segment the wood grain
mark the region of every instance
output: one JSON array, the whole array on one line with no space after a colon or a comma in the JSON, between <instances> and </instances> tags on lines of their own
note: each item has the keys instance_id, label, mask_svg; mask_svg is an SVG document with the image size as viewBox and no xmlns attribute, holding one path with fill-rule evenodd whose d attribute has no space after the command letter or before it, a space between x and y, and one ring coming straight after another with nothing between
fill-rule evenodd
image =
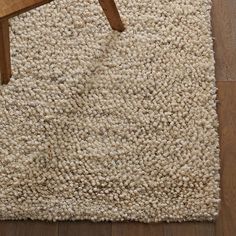
<instances>
[{"instance_id":1,"label":"wood grain","mask_svg":"<svg viewBox=\"0 0 236 236\"><path fill-rule=\"evenodd\" d=\"M187 222L185 223L176 223L164 224L164 236L215 236L214 223L209 222Z\"/></svg>"},{"instance_id":2,"label":"wood grain","mask_svg":"<svg viewBox=\"0 0 236 236\"><path fill-rule=\"evenodd\" d=\"M3 18L8 18L12 17L29 10L44 4L49 2L52 0L0 0L0 20L5 19Z\"/></svg>"},{"instance_id":3,"label":"wood grain","mask_svg":"<svg viewBox=\"0 0 236 236\"><path fill-rule=\"evenodd\" d=\"M198 236L215 236L215 223L211 222L196 222L195 225L195 235Z\"/></svg>"},{"instance_id":4,"label":"wood grain","mask_svg":"<svg viewBox=\"0 0 236 236\"><path fill-rule=\"evenodd\" d=\"M219 98L218 111L220 124L220 128L221 166L221 187L222 191L221 200L221 210L216 226L216 236L234 236L236 233L236 82L228 82L218 82L218 100Z\"/></svg>"},{"instance_id":5,"label":"wood grain","mask_svg":"<svg viewBox=\"0 0 236 236\"><path fill-rule=\"evenodd\" d=\"M53 223L37 221L1 221L0 224L0 236L58 236L58 223Z\"/></svg>"},{"instance_id":6,"label":"wood grain","mask_svg":"<svg viewBox=\"0 0 236 236\"><path fill-rule=\"evenodd\" d=\"M77 222L60 222L59 225L59 232L58 236L104 236L111 236L112 234L111 229L112 231L112 224L107 222L103 222L95 223L87 221L79 221Z\"/></svg>"},{"instance_id":7,"label":"wood grain","mask_svg":"<svg viewBox=\"0 0 236 236\"><path fill-rule=\"evenodd\" d=\"M112 223L112 236L142 236L146 235L151 236L160 236L164 235L164 232L163 223L153 224L155 223L147 224L140 223L134 222L124 223L120 223L116 222L118 223Z\"/></svg>"},{"instance_id":8,"label":"wood grain","mask_svg":"<svg viewBox=\"0 0 236 236\"><path fill-rule=\"evenodd\" d=\"M4 21L0 21L0 72L1 82L2 84L6 84L9 82L11 75L11 68L10 49L10 44L9 31L9 27L8 20L2 20Z\"/></svg>"},{"instance_id":9,"label":"wood grain","mask_svg":"<svg viewBox=\"0 0 236 236\"><path fill-rule=\"evenodd\" d=\"M0 221L0 235L3 236L15 236L16 234L17 221Z\"/></svg>"},{"instance_id":10,"label":"wood grain","mask_svg":"<svg viewBox=\"0 0 236 236\"><path fill-rule=\"evenodd\" d=\"M217 63L216 70L216 76L217 80L236 80L236 0L212 0L213 5L212 12L212 26L214 41L214 46L216 65Z\"/></svg>"}]
</instances>

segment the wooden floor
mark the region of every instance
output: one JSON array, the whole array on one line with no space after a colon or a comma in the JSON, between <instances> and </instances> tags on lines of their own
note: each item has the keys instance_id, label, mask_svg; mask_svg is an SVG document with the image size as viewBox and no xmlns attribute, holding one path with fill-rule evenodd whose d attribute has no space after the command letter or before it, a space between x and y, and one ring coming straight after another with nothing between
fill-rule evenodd
<instances>
[{"instance_id":1,"label":"wooden floor","mask_svg":"<svg viewBox=\"0 0 236 236\"><path fill-rule=\"evenodd\" d=\"M213 223L199 223L195 222L183 223L173 223L169 224L165 223L155 224L127 223L107 223L73 222L61 222L57 223L10 221L0 222L0 236L235 236L236 234L236 0L213 0L212 22L214 41L214 45L216 64L216 74L218 90L218 111L220 123L219 134L220 132L221 162L221 185L222 191L221 195L222 201L220 214L217 221Z\"/></svg>"}]
</instances>

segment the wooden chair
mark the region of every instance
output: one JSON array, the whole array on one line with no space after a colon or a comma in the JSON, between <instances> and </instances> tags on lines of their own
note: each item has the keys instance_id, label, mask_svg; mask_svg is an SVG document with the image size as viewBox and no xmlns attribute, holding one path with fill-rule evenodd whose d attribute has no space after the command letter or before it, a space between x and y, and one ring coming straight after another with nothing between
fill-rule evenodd
<instances>
[{"instance_id":1,"label":"wooden chair","mask_svg":"<svg viewBox=\"0 0 236 236\"><path fill-rule=\"evenodd\" d=\"M9 81L11 76L11 70L10 49L9 28L8 19L15 16L32 9L52 1L53 0L0 0L0 67L1 83L6 85ZM122 22L118 11L115 4L114 0L98 0L109 22L112 29L122 32L124 30L124 26Z\"/></svg>"}]
</instances>

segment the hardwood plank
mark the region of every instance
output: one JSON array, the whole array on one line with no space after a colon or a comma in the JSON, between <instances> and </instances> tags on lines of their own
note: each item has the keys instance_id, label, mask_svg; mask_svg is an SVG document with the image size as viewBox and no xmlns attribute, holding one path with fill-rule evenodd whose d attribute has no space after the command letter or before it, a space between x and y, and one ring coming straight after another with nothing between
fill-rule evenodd
<instances>
[{"instance_id":1,"label":"hardwood plank","mask_svg":"<svg viewBox=\"0 0 236 236\"><path fill-rule=\"evenodd\" d=\"M216 225L216 236L234 236L236 232L236 82L218 82L217 85L219 89L218 92L218 98L219 102L218 106L218 110L220 126L220 140L221 154L220 152L221 160L221 210Z\"/></svg>"},{"instance_id":2,"label":"hardwood plank","mask_svg":"<svg viewBox=\"0 0 236 236\"><path fill-rule=\"evenodd\" d=\"M52 223L40 221L1 221L0 224L0 235L3 236L33 236L31 235L38 236L58 236L58 223Z\"/></svg>"},{"instance_id":3,"label":"hardwood plank","mask_svg":"<svg viewBox=\"0 0 236 236\"><path fill-rule=\"evenodd\" d=\"M33 236L31 235L40 236L58 236L58 223L47 222L41 221L22 221L17 223L16 234L15 236Z\"/></svg>"},{"instance_id":4,"label":"hardwood plank","mask_svg":"<svg viewBox=\"0 0 236 236\"><path fill-rule=\"evenodd\" d=\"M213 5L212 12L212 25L213 37L215 38L214 42L214 46L216 65L216 76L217 80L236 80L236 0L212 0Z\"/></svg>"},{"instance_id":5,"label":"hardwood plank","mask_svg":"<svg viewBox=\"0 0 236 236\"><path fill-rule=\"evenodd\" d=\"M187 222L183 223L166 223L164 226L164 236L213 236L215 235L214 226L215 228L214 223L208 222Z\"/></svg>"},{"instance_id":6,"label":"hardwood plank","mask_svg":"<svg viewBox=\"0 0 236 236\"><path fill-rule=\"evenodd\" d=\"M52 0L0 0L0 20L2 20L4 18L9 18L13 16L17 15L21 13L29 10L44 4L49 2Z\"/></svg>"},{"instance_id":7,"label":"hardwood plank","mask_svg":"<svg viewBox=\"0 0 236 236\"><path fill-rule=\"evenodd\" d=\"M78 221L76 222L59 222L59 231L58 236L104 236L111 236L111 223L107 222L103 222L95 223L87 221Z\"/></svg>"},{"instance_id":8,"label":"hardwood plank","mask_svg":"<svg viewBox=\"0 0 236 236\"><path fill-rule=\"evenodd\" d=\"M164 232L163 225L162 223L154 223L146 224L134 222L118 222L116 223L112 223L112 236L142 236L146 235L151 236L162 236Z\"/></svg>"},{"instance_id":9,"label":"hardwood plank","mask_svg":"<svg viewBox=\"0 0 236 236\"><path fill-rule=\"evenodd\" d=\"M171 223L167 224L167 222L164 226L164 236L196 236L195 234L195 230L194 223Z\"/></svg>"},{"instance_id":10,"label":"hardwood plank","mask_svg":"<svg viewBox=\"0 0 236 236\"><path fill-rule=\"evenodd\" d=\"M196 222L195 225L195 232L196 236L215 236L215 223L213 222Z\"/></svg>"},{"instance_id":11,"label":"hardwood plank","mask_svg":"<svg viewBox=\"0 0 236 236\"><path fill-rule=\"evenodd\" d=\"M0 235L3 236L16 236L16 228L17 222L15 221L0 221Z\"/></svg>"}]
</instances>

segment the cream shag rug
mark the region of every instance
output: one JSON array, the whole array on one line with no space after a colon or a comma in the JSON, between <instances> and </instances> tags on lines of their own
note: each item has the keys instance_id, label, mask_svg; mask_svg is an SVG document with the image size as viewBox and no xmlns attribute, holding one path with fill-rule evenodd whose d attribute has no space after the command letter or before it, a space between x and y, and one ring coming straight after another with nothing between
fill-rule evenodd
<instances>
[{"instance_id":1,"label":"cream shag rug","mask_svg":"<svg viewBox=\"0 0 236 236\"><path fill-rule=\"evenodd\" d=\"M214 63L210 23L211 0L116 0L127 30L121 34L111 30L102 12L97 0L56 0L50 4L11 20L12 54L14 74L10 84L0 88L0 219L18 219L63 220L68 219L115 220L135 220L145 222L157 221L210 220L214 219L218 211L219 199L219 167L217 122L215 94Z\"/></svg>"}]
</instances>

